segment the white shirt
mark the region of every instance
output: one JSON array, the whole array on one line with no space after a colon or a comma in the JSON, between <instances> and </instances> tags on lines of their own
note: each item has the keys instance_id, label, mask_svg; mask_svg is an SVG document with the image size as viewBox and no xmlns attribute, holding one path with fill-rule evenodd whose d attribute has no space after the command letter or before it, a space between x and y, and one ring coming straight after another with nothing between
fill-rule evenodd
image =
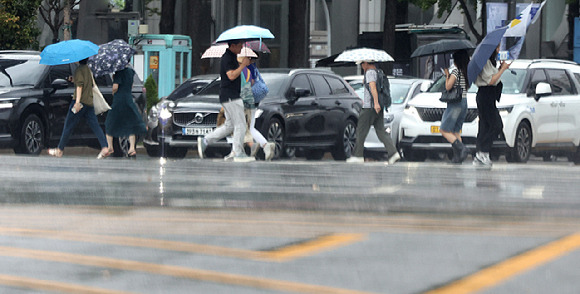
<instances>
[{"instance_id":1,"label":"white shirt","mask_svg":"<svg viewBox=\"0 0 580 294\"><path fill-rule=\"evenodd\" d=\"M486 64L483 68L481 72L477 77L475 83L475 85L479 87L484 86L490 86L490 83L493 75L499 72L498 68L494 67L493 65L489 59L488 59ZM494 86L498 84L500 80L499 78L493 85Z\"/></svg>"}]
</instances>

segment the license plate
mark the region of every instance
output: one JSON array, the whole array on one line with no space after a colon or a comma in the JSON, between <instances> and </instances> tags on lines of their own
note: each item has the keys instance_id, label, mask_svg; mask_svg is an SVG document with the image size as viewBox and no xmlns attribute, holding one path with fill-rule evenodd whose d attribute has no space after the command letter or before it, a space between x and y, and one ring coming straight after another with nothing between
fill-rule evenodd
<instances>
[{"instance_id":1,"label":"license plate","mask_svg":"<svg viewBox=\"0 0 580 294\"><path fill-rule=\"evenodd\" d=\"M182 134L186 136L195 136L204 135L208 134L213 131L213 128L182 128Z\"/></svg>"},{"instance_id":2,"label":"license plate","mask_svg":"<svg viewBox=\"0 0 580 294\"><path fill-rule=\"evenodd\" d=\"M440 133L440 129L439 128L441 127L437 126L431 126L431 133Z\"/></svg>"}]
</instances>

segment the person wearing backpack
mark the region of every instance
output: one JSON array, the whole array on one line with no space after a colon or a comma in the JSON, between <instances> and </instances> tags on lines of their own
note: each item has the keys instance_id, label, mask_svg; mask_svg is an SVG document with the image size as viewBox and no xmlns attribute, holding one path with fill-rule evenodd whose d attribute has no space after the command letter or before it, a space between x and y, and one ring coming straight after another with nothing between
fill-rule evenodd
<instances>
[{"instance_id":1,"label":"person wearing backpack","mask_svg":"<svg viewBox=\"0 0 580 294\"><path fill-rule=\"evenodd\" d=\"M393 164L401 158L390 136L386 132L384 125L384 112L390 105L390 88L388 80L386 76L382 70L377 69L373 61L361 61L360 64L364 71L364 94L363 105L360 113L356 131L357 137L353 156L346 161L352 163L364 162L364 143L371 126L374 126L378 138L384 145L389 158L387 163Z\"/></svg>"}]
</instances>

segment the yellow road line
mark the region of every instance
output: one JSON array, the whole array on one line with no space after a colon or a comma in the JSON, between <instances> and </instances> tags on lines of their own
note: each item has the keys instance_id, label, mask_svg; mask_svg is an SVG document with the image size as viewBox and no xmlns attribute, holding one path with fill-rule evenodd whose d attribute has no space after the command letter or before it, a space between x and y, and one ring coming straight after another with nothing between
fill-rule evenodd
<instances>
[{"instance_id":1,"label":"yellow road line","mask_svg":"<svg viewBox=\"0 0 580 294\"><path fill-rule=\"evenodd\" d=\"M580 248L580 234L574 234L526 252L487 268L474 274L442 287L425 293L428 294L452 294L473 293L490 288L514 276L549 262L579 248Z\"/></svg>"},{"instance_id":2,"label":"yellow road line","mask_svg":"<svg viewBox=\"0 0 580 294\"><path fill-rule=\"evenodd\" d=\"M311 255L321 251L330 249L360 241L365 238L363 234L334 234L324 236L311 240L305 242L283 247L272 251L263 252L268 258L279 261L286 261L288 260Z\"/></svg>"},{"instance_id":3,"label":"yellow road line","mask_svg":"<svg viewBox=\"0 0 580 294\"><path fill-rule=\"evenodd\" d=\"M305 242L283 247L270 251L257 251L229 248L224 247L154 239L119 236L98 235L66 232L49 230L41 230L14 228L0 227L0 235L13 235L46 238L62 240L137 247L186 252L246 259L283 262L302 257L312 255L318 252L354 243L363 239L365 235L359 234L336 234L328 235L313 239Z\"/></svg>"},{"instance_id":4,"label":"yellow road line","mask_svg":"<svg viewBox=\"0 0 580 294\"><path fill-rule=\"evenodd\" d=\"M7 286L44 291L53 291L63 293L70 293L75 294L79 293L94 294L131 294L132 292L117 291L99 288L90 287L53 281L41 280L17 276L5 275L0 275L0 284Z\"/></svg>"},{"instance_id":5,"label":"yellow road line","mask_svg":"<svg viewBox=\"0 0 580 294\"><path fill-rule=\"evenodd\" d=\"M36 250L0 246L0 256L5 256L40 260L97 267L103 267L120 270L142 272L158 275L163 275L209 282L247 287L251 288L260 289L301 293L332 293L343 294L369 293L358 291L322 286L305 284L293 282L255 277L243 275L223 273L212 271L195 269L177 266L164 265L151 263L126 260L114 259L105 257L91 256L50 251Z\"/></svg>"}]
</instances>

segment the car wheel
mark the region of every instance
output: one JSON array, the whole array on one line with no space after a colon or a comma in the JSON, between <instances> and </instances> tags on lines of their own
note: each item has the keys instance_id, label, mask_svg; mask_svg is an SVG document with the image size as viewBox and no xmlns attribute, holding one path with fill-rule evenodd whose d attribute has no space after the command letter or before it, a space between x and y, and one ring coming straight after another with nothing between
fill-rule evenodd
<instances>
[{"instance_id":1,"label":"car wheel","mask_svg":"<svg viewBox=\"0 0 580 294\"><path fill-rule=\"evenodd\" d=\"M144 144L145 149L149 157L161 157L159 145L154 145Z\"/></svg>"},{"instance_id":2,"label":"car wheel","mask_svg":"<svg viewBox=\"0 0 580 294\"><path fill-rule=\"evenodd\" d=\"M114 152L113 156L116 157L123 157L127 156L130 146L129 137L121 137L117 138L114 138L113 143Z\"/></svg>"},{"instance_id":3,"label":"car wheel","mask_svg":"<svg viewBox=\"0 0 580 294\"><path fill-rule=\"evenodd\" d=\"M275 149L274 160L285 156L291 157L295 156L295 148L289 148L288 151L285 145L285 135L283 126L278 118L274 118L270 120L266 138L268 142L275 142Z\"/></svg>"},{"instance_id":4,"label":"car wheel","mask_svg":"<svg viewBox=\"0 0 580 294\"><path fill-rule=\"evenodd\" d=\"M506 155L506 161L511 162L518 162L523 163L527 162L530 156L532 138L530 126L526 123L523 122L518 125L514 147L510 149Z\"/></svg>"},{"instance_id":5,"label":"car wheel","mask_svg":"<svg viewBox=\"0 0 580 294\"><path fill-rule=\"evenodd\" d=\"M309 160L319 160L323 158L326 151L318 149L314 149L312 150L306 150L305 153L305 158Z\"/></svg>"},{"instance_id":6,"label":"car wheel","mask_svg":"<svg viewBox=\"0 0 580 294\"><path fill-rule=\"evenodd\" d=\"M576 165L580 165L580 146L578 146L576 152L569 155L568 158L569 161L574 163Z\"/></svg>"},{"instance_id":7,"label":"car wheel","mask_svg":"<svg viewBox=\"0 0 580 294\"><path fill-rule=\"evenodd\" d=\"M415 151L409 148L405 148L404 150L403 148L403 158L407 160L407 161L422 162L426 160L427 156L427 154L423 151Z\"/></svg>"},{"instance_id":8,"label":"car wheel","mask_svg":"<svg viewBox=\"0 0 580 294\"><path fill-rule=\"evenodd\" d=\"M345 160L350 157L351 157L354 151L354 147L356 142L356 126L355 122L349 119L347 120L344 128L342 134L337 143L332 150L331 154L335 160Z\"/></svg>"},{"instance_id":9,"label":"car wheel","mask_svg":"<svg viewBox=\"0 0 580 294\"><path fill-rule=\"evenodd\" d=\"M44 147L45 131L41 119L36 115L32 114L27 117L22 125L19 144L14 148L14 152L18 154L26 154L37 155L41 152Z\"/></svg>"}]
</instances>

